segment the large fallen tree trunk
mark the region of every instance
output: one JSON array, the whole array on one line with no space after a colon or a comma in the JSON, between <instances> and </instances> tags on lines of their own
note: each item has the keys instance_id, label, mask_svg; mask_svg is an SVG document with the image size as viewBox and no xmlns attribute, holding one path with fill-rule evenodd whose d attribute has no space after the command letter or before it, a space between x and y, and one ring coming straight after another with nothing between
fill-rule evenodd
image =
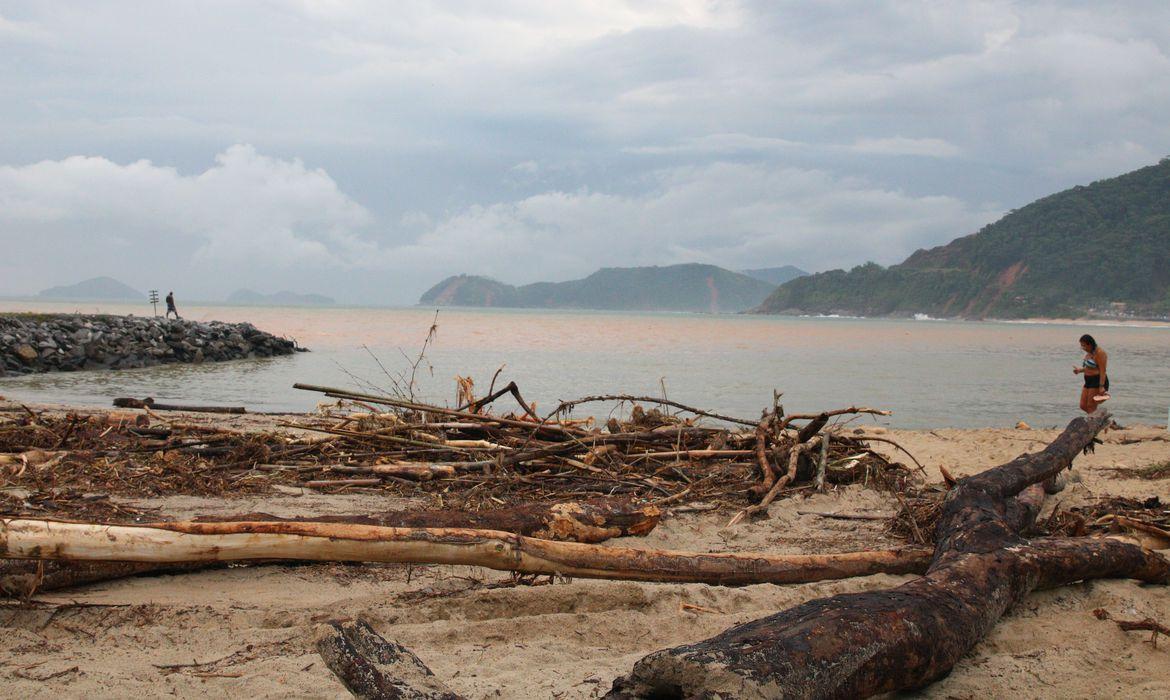
<instances>
[{"instance_id":1,"label":"large fallen tree trunk","mask_svg":"<svg viewBox=\"0 0 1170 700\"><path fill-rule=\"evenodd\" d=\"M393 511L370 515L339 515L296 518L283 518L264 513L196 518L200 522L246 521L350 523L393 527L433 527L496 530L551 540L595 543L622 536L642 536L653 530L661 518L661 509L651 505L639 505L625 499L591 499L586 501L555 504L541 503L522 504L512 508L481 512L461 511ZM222 562L154 563L149 562L53 561L11 559L0 561L0 595L25 598L40 590L55 590L138 575L183 573L219 566Z\"/></svg>"},{"instance_id":2,"label":"large fallen tree trunk","mask_svg":"<svg viewBox=\"0 0 1170 700\"><path fill-rule=\"evenodd\" d=\"M929 550L914 548L897 550L813 555L719 554L620 548L581 543L551 541L497 531L450 528L397 528L337 523L305 522L177 522L148 525L116 525L19 518L0 519L0 558L146 562L239 561L280 559L466 565L527 574L561 575L571 577L731 585L804 582L883 573L921 573L929 562Z\"/></svg>"},{"instance_id":3,"label":"large fallen tree trunk","mask_svg":"<svg viewBox=\"0 0 1170 700\"><path fill-rule=\"evenodd\" d=\"M1122 577L1163 584L1170 582L1170 562L1158 554L1135 545L1108 539L1025 538L1019 533L1034 520L1042 490L1028 489L1067 468L1077 453L1091 446L1097 433L1108 423L1108 414L1102 411L1074 420L1048 448L959 481L947 498L937 528L937 547L926 576L890 590L846 594L810 601L772 616L734 627L710 639L657 652L637 661L630 675L616 680L608 698L814 698L865 697L884 692L919 688L948 674L960 657L983 638L1004 612L1032 591L1100 577Z\"/></svg>"}]
</instances>

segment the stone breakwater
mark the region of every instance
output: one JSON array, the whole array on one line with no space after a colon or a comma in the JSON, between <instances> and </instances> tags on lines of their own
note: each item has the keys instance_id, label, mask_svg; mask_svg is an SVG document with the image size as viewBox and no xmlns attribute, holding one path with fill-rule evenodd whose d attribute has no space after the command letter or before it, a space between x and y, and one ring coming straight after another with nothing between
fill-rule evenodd
<instances>
[{"instance_id":1,"label":"stone breakwater","mask_svg":"<svg viewBox=\"0 0 1170 700\"><path fill-rule=\"evenodd\" d=\"M286 355L303 350L293 341L263 332L248 323L200 322L136 316L14 314L0 316L0 375L93 369L120 369L144 367L168 363L194 363Z\"/></svg>"}]
</instances>

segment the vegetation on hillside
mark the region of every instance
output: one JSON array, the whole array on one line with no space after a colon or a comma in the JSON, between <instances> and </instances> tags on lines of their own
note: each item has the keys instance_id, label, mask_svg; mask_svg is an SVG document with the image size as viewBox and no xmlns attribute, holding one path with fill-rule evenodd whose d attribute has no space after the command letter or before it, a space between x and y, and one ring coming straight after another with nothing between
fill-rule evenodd
<instances>
[{"instance_id":1,"label":"vegetation on hillside","mask_svg":"<svg viewBox=\"0 0 1170 700\"><path fill-rule=\"evenodd\" d=\"M757 309L762 312L840 313L871 315L928 313L937 316L1019 318L1033 316L1053 317L1099 313L1123 315L1162 315L1170 312L1170 158L1160 163L1117 177L1053 194L1012 212L978 232L933 249L917 251L904 262L886 269L871 262L848 271L836 270L793 280L780 287Z\"/></svg>"}]
</instances>

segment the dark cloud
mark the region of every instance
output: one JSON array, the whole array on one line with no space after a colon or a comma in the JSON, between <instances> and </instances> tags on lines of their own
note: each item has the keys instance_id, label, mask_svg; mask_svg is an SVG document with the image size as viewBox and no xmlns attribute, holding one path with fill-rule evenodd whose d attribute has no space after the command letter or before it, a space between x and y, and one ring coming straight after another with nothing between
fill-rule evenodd
<instances>
[{"instance_id":1,"label":"dark cloud","mask_svg":"<svg viewBox=\"0 0 1170 700\"><path fill-rule=\"evenodd\" d=\"M319 290L345 300L407 303L439 276L479 271L517 282L581 275L601 265L708 261L735 267L792 263L814 269L897 260L914 249L971 232L1003 211L1050 192L1147 164L1170 152L1170 6L1164 3L1012 2L660 2L504 3L487 11L475 2L291 1L211 4L6 2L0 9L0 239L21 263L0 262L0 294L25 293L92 274L112 274L130 281L163 274L203 296L221 296L236 286Z\"/></svg>"}]
</instances>

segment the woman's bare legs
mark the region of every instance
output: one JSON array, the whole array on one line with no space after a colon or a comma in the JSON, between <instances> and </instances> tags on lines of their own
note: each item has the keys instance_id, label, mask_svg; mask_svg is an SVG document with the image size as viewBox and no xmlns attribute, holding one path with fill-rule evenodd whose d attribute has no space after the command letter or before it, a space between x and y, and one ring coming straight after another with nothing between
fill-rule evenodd
<instances>
[{"instance_id":1,"label":"woman's bare legs","mask_svg":"<svg viewBox=\"0 0 1170 700\"><path fill-rule=\"evenodd\" d=\"M1095 388L1086 387L1082 389L1080 400L1080 409L1086 413L1091 413L1096 410L1098 403L1092 399L1097 395L1099 389Z\"/></svg>"}]
</instances>

